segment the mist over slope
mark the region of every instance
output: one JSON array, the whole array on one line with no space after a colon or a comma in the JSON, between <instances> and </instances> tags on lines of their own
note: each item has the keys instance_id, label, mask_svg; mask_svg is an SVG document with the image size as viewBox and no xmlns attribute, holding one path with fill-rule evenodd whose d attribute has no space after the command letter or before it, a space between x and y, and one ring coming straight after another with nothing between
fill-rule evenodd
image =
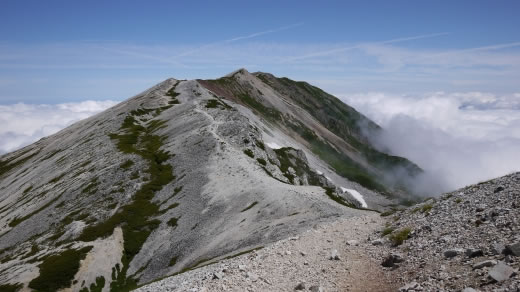
<instances>
[{"instance_id":1,"label":"mist over slope","mask_svg":"<svg viewBox=\"0 0 520 292\"><path fill-rule=\"evenodd\" d=\"M379 93L350 95L343 95L342 99L381 125L386 130L373 137L373 141L382 149L386 149L392 153L408 158L417 163L425 170L425 174L417 179L419 189L434 189L436 193L451 190L520 170L520 156L518 155L520 147L520 95L516 94L500 96L478 92L453 94L439 92L421 96L408 96Z\"/></svg>"}]
</instances>

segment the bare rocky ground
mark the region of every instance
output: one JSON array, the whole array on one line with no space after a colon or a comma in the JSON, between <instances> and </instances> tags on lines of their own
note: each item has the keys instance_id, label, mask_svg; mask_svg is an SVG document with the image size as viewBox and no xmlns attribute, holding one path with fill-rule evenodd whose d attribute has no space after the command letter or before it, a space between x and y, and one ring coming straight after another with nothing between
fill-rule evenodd
<instances>
[{"instance_id":1,"label":"bare rocky ground","mask_svg":"<svg viewBox=\"0 0 520 292\"><path fill-rule=\"evenodd\" d=\"M376 212L360 212L359 216L318 225L297 236L282 240L255 251L194 270L147 285L137 290L141 292L164 291L292 291L296 290L307 291L390 291L395 290L399 287L392 281L389 274L384 272L378 261L371 257L366 251L371 244L366 239L383 225L384 220Z\"/></svg>"},{"instance_id":2,"label":"bare rocky ground","mask_svg":"<svg viewBox=\"0 0 520 292\"><path fill-rule=\"evenodd\" d=\"M318 225L298 236L282 240L255 251L159 281L140 288L140 292L163 291L394 291L494 291L499 292L520 291L520 172L464 188L389 215L363 212L356 216Z\"/></svg>"},{"instance_id":3,"label":"bare rocky ground","mask_svg":"<svg viewBox=\"0 0 520 292\"><path fill-rule=\"evenodd\" d=\"M390 216L384 233L377 233L375 238L395 230L381 239L374 238L376 245L382 241L383 245L369 251L373 258L377 258L387 266L387 273L403 285L400 291L520 291L520 277L518 273L520 266L520 172L519 172L442 195L437 201L432 199ZM398 239L399 231L410 230L409 238L397 247L392 247L392 239ZM398 263L394 263L397 258Z\"/></svg>"}]
</instances>

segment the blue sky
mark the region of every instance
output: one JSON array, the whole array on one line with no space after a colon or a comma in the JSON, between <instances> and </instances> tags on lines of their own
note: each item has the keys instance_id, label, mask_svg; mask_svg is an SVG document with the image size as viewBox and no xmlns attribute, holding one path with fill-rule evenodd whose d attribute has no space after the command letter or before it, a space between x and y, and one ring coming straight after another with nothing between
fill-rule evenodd
<instances>
[{"instance_id":1,"label":"blue sky","mask_svg":"<svg viewBox=\"0 0 520 292\"><path fill-rule=\"evenodd\" d=\"M520 61L520 1L294 1L19 1L2 0L0 4L0 104L23 103L55 103L86 100L125 99L168 77L185 78L216 78L241 67L310 82L336 94L368 92L383 92L409 94L443 91L448 92L490 92L498 94L519 93Z\"/></svg>"}]
</instances>

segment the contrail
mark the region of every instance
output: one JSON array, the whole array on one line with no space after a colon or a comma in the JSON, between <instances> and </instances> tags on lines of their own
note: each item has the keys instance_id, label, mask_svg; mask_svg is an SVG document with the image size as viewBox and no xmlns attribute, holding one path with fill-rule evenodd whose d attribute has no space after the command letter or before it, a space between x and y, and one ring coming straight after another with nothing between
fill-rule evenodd
<instances>
[{"instance_id":1,"label":"contrail","mask_svg":"<svg viewBox=\"0 0 520 292\"><path fill-rule=\"evenodd\" d=\"M179 62L174 60L169 59L151 55L141 53L132 51L124 50L109 48L101 46L95 46L95 47L111 52L124 55L127 55L139 57L156 61L173 65L175 65L186 68L190 68L190 67Z\"/></svg>"},{"instance_id":2,"label":"contrail","mask_svg":"<svg viewBox=\"0 0 520 292\"><path fill-rule=\"evenodd\" d=\"M285 59L285 61L291 61L304 59L321 56L332 54L362 47L368 43L363 43L365 44L360 44L352 46L328 50L300 56ZM368 44L386 44L395 43L413 40L435 37L450 34L447 32L441 32L443 33L438 33L422 35L409 37L400 38L377 42L369 43Z\"/></svg>"},{"instance_id":3,"label":"contrail","mask_svg":"<svg viewBox=\"0 0 520 292\"><path fill-rule=\"evenodd\" d=\"M454 55L462 53L470 52L487 51L503 49L508 48L516 47L520 46L520 42L511 42L513 43L508 43L491 45L471 48L462 49L449 51L435 54L430 54L425 56L421 56L416 58L413 58L410 60L415 61L429 59L437 57L445 56L450 55Z\"/></svg>"},{"instance_id":4,"label":"contrail","mask_svg":"<svg viewBox=\"0 0 520 292\"><path fill-rule=\"evenodd\" d=\"M250 34L245 36L241 36L225 40L207 44L201 46L192 50L188 51L185 52L172 57L172 58L176 58L192 54L194 53L205 49L211 47L221 44L229 43L241 40L248 39L264 35L294 28L300 26L301 26L305 23L301 22L281 27L260 32Z\"/></svg>"}]
</instances>

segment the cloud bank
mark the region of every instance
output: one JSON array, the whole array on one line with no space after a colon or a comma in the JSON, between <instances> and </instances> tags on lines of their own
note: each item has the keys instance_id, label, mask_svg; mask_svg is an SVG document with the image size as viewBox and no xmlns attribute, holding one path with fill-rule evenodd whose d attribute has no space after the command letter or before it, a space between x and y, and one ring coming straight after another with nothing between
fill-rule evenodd
<instances>
[{"instance_id":1,"label":"cloud bank","mask_svg":"<svg viewBox=\"0 0 520 292\"><path fill-rule=\"evenodd\" d=\"M86 101L74 103L66 103L53 105L43 104L36 105L20 103L9 105L0 105L0 136L0 154L12 151L36 141L41 138L52 134L79 120L84 119L103 110L116 104L117 102L108 100L106 101Z\"/></svg>"},{"instance_id":2,"label":"cloud bank","mask_svg":"<svg viewBox=\"0 0 520 292\"><path fill-rule=\"evenodd\" d=\"M502 96L482 92L452 93L438 92L419 96L396 95L381 93L342 95L343 100L381 125L386 131L373 140L376 144L396 155L407 157L416 163L426 171L426 176L422 178L420 187L422 192L430 195L458 188L520 170L520 93Z\"/></svg>"}]
</instances>

